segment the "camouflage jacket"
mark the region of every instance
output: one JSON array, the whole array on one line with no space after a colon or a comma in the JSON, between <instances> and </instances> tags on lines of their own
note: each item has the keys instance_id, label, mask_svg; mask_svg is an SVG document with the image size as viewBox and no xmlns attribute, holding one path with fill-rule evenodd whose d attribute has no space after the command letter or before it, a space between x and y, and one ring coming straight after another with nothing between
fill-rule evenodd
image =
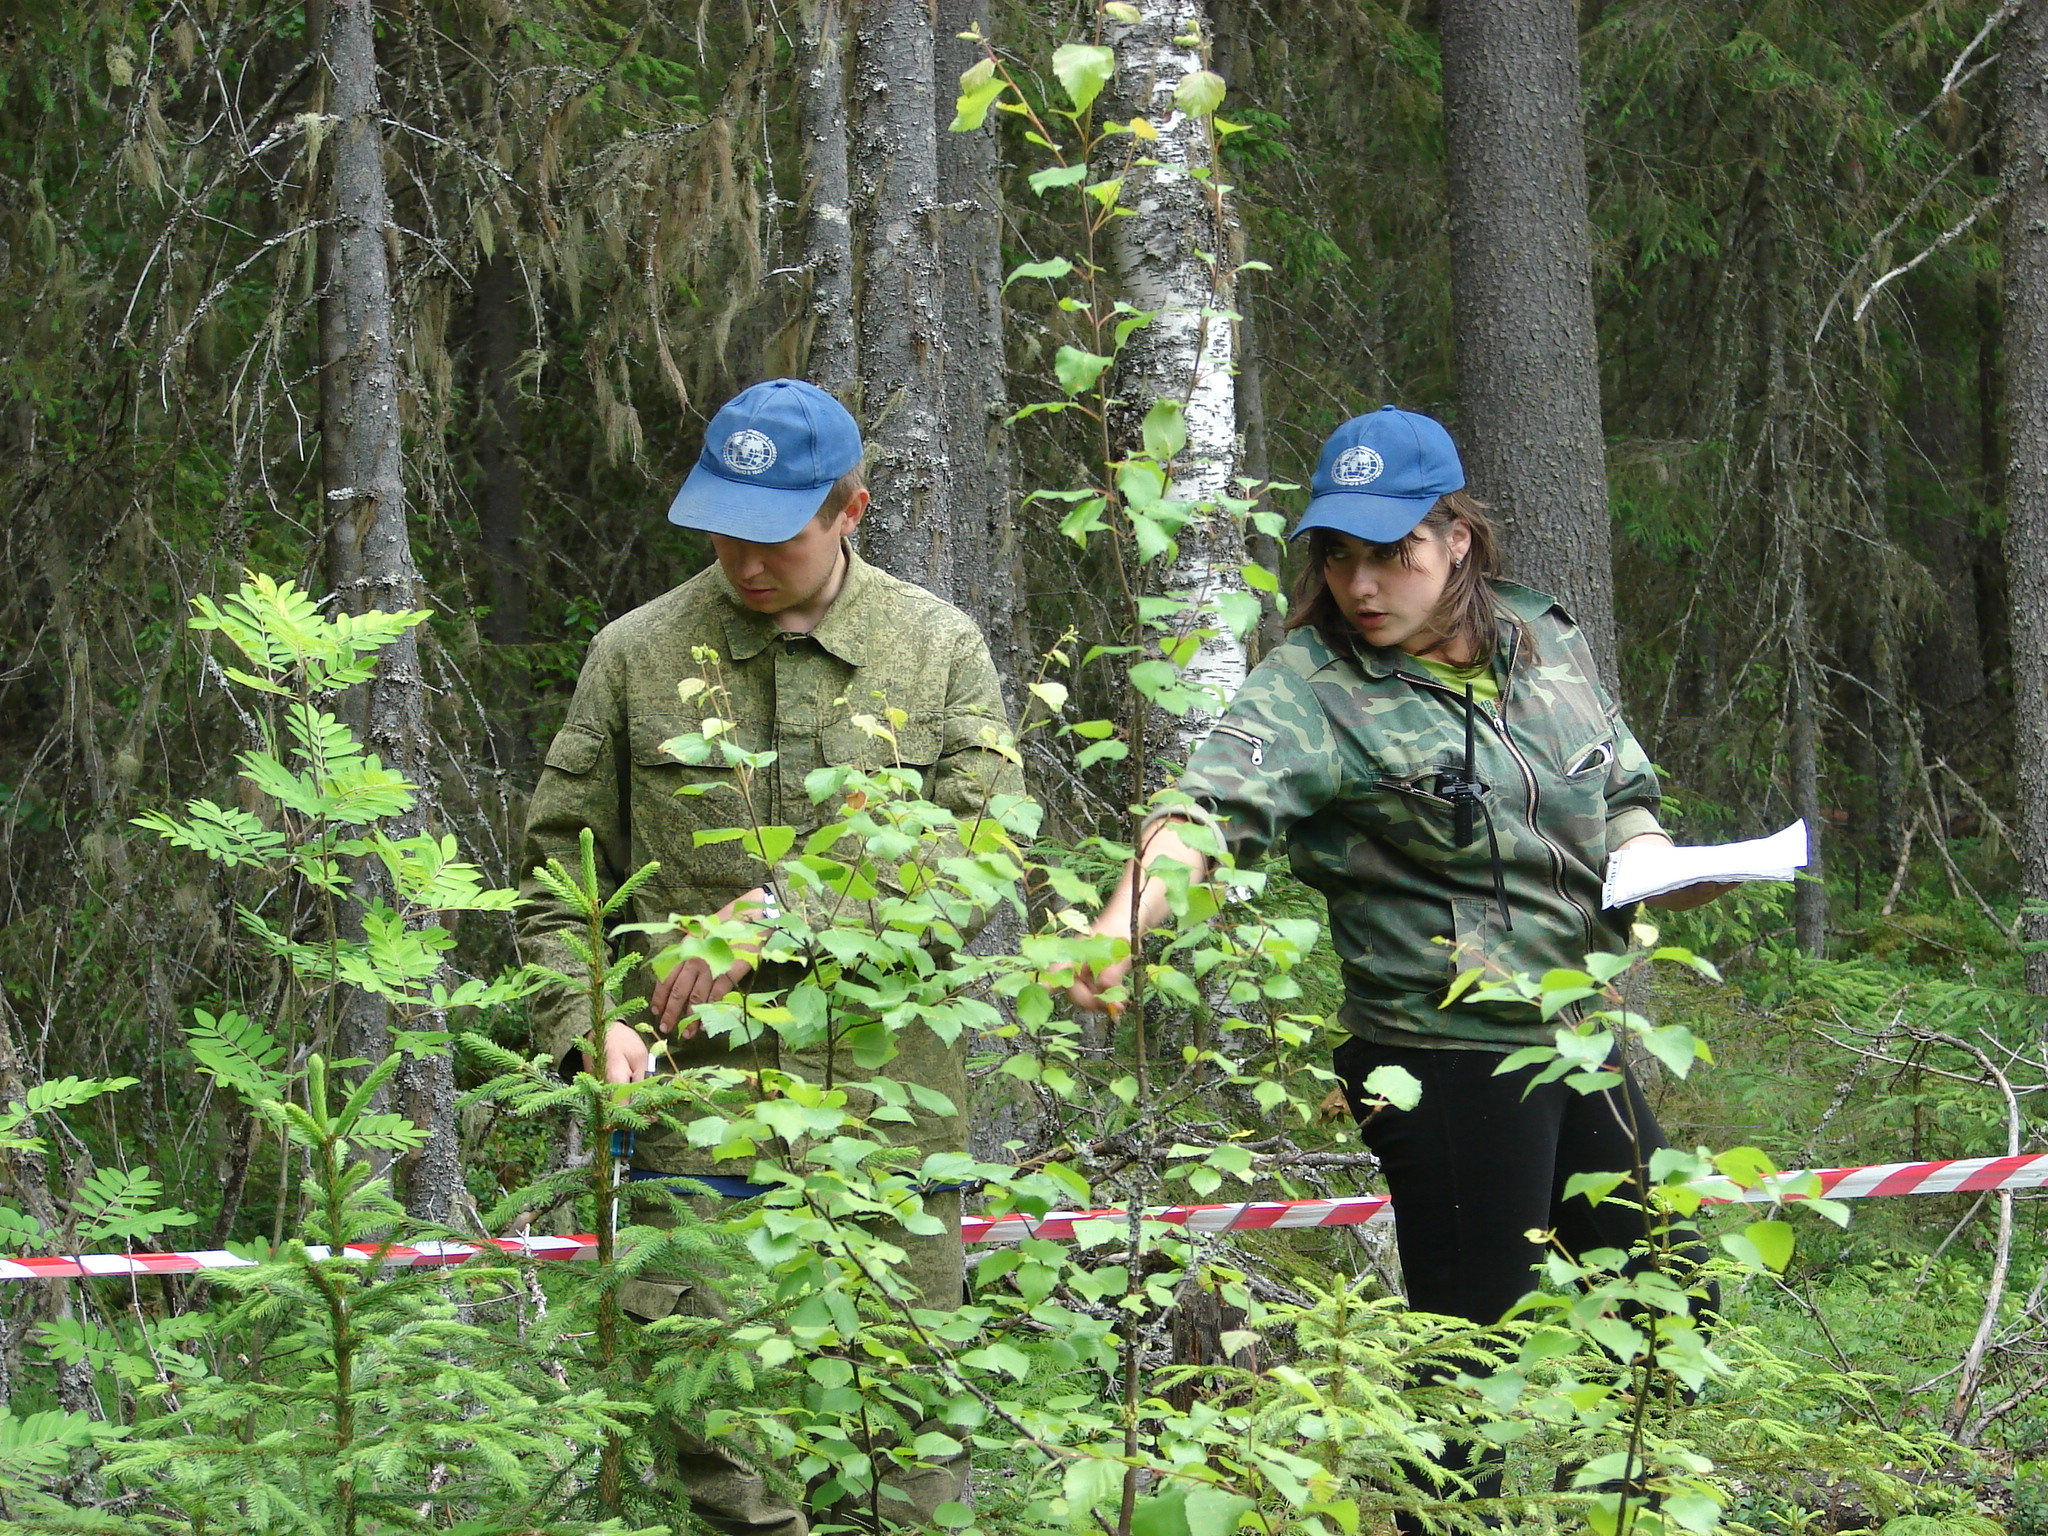
<instances>
[{"instance_id":1,"label":"camouflage jacket","mask_svg":"<svg viewBox=\"0 0 2048 1536\"><path fill-rule=\"evenodd\" d=\"M674 914L708 914L763 882L763 868L734 842L695 846L697 830L741 824L746 818L734 793L677 794L682 785L733 780L730 768L684 765L660 749L712 713L732 721L737 746L779 755L753 782L754 812L762 825L793 825L801 838L827 819L803 791L805 776L821 766L849 764L873 770L895 763L921 768L927 798L959 814L972 814L991 794L1021 791L1014 765L984 744L985 729L1007 730L1006 712L987 645L970 619L929 593L878 570L849 550L850 565L840 594L811 634L790 634L742 606L717 565L604 628L593 640L564 724L553 740L529 808L520 868L529 872L551 857L576 870L581 829L593 830L601 881L609 891L650 860L662 866L615 917L617 923L666 923ZM576 975L580 968L559 935L577 920L529 874L522 887L518 924L522 958ZM889 1076L926 1083L965 1107L964 1057L918 1027L901 1036ZM560 1060L588 1031L588 1002L572 989L554 988L534 1001L534 1039L550 1060ZM776 1061L773 1038L742 1049L703 1037L670 1047L674 1065L787 1066L816 1077L815 1063ZM641 1136L635 1161L663 1172L713 1171L706 1159L672 1140ZM921 1117L916 1141L934 1151L964 1147L964 1121ZM885 706L907 713L894 749L850 722L853 713L879 714ZM680 702L677 683L696 676L725 689L724 700ZM664 942L640 933L620 937L617 948L655 953ZM640 965L624 985L645 999L654 977ZM717 652L716 664L692 659L699 646ZM841 1082L862 1076L835 1062Z\"/></svg>"},{"instance_id":2,"label":"camouflage jacket","mask_svg":"<svg viewBox=\"0 0 2048 1536\"><path fill-rule=\"evenodd\" d=\"M1464 762L1464 700L1400 651L1364 645L1339 653L1313 630L1298 630L1254 670L1210 736L1194 752L1178 787L1213 812L1237 861L1256 861L1284 836L1293 873L1324 894L1346 988L1341 1019L1357 1036L1388 1044L1509 1050L1550 1039L1534 1010L1499 1004L1441 1006L1447 984L1464 969L1539 975L1620 943L1629 914L1601 910L1605 855L1629 837L1658 828L1659 786L1647 759L1598 680L1582 635L1550 598L1507 583L1497 583L1503 630L1495 661L1502 696L1476 712L1474 762L1499 848L1509 928L1503 926L1485 817L1470 845L1455 845L1451 804L1439 791L1439 776Z\"/></svg>"}]
</instances>

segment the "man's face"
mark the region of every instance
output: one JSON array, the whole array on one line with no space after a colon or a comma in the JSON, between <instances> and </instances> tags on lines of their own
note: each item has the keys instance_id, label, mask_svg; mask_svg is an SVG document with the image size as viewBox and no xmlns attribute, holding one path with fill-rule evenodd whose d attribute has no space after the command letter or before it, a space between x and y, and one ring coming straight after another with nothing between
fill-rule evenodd
<instances>
[{"instance_id":1,"label":"man's face","mask_svg":"<svg viewBox=\"0 0 2048 1536\"><path fill-rule=\"evenodd\" d=\"M797 535L778 544L761 544L717 534L710 535L719 564L744 605L752 611L772 616L793 610L805 612L825 593L837 570L842 542L856 527L866 506L868 493L859 490L841 511L829 517L811 519Z\"/></svg>"}]
</instances>

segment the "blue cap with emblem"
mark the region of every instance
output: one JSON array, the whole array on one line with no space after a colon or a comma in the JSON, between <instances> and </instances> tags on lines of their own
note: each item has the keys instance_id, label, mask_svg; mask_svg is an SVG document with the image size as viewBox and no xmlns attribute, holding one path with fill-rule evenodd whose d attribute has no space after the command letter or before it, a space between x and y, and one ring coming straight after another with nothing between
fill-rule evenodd
<instances>
[{"instance_id":1,"label":"blue cap with emblem","mask_svg":"<svg viewBox=\"0 0 2048 1536\"><path fill-rule=\"evenodd\" d=\"M1374 544L1390 544L1405 538L1443 495L1465 488L1466 480L1459 455L1446 429L1433 418L1389 405L1341 424L1326 442L1313 477L1309 507L1290 539L1316 528L1329 528Z\"/></svg>"},{"instance_id":2,"label":"blue cap with emblem","mask_svg":"<svg viewBox=\"0 0 2048 1536\"><path fill-rule=\"evenodd\" d=\"M724 405L710 422L699 458L672 503L667 518L677 525L757 543L774 544L793 538L818 511L833 483L861 462L863 451L858 427L849 412L827 392L803 380L777 379L752 385Z\"/></svg>"}]
</instances>

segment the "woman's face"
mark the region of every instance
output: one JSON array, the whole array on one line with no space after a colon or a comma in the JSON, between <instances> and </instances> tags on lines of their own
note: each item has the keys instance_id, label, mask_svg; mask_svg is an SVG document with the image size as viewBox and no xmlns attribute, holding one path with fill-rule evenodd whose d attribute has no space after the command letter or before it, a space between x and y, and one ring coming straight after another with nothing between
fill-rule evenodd
<instances>
[{"instance_id":1,"label":"woman's face","mask_svg":"<svg viewBox=\"0 0 2048 1536\"><path fill-rule=\"evenodd\" d=\"M1455 564L1462 561L1470 547L1470 531L1462 520L1454 520L1442 534L1420 526L1398 545L1372 545L1347 534L1335 533L1324 562L1324 580L1334 602L1369 644L1425 654L1435 650L1444 639L1430 623ZM1470 658L1447 655L1443 659L1459 665Z\"/></svg>"}]
</instances>

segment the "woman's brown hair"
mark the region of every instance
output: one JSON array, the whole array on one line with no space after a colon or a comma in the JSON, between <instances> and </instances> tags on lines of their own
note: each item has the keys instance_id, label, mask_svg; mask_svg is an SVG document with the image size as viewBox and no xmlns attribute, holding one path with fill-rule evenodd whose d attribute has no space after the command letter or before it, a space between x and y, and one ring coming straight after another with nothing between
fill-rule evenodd
<instances>
[{"instance_id":1,"label":"woman's brown hair","mask_svg":"<svg viewBox=\"0 0 2048 1536\"><path fill-rule=\"evenodd\" d=\"M1430 624L1442 638L1438 645L1470 651L1474 665L1490 661L1497 642L1498 615L1490 583L1500 575L1500 540L1486 506L1461 489L1441 497L1407 537L1392 546L1375 546L1375 553L1414 568L1417 537L1446 539L1454 522L1464 521L1471 541L1462 564L1452 569ZM1323 567L1339 536L1332 530L1317 527L1308 535L1308 558L1293 583L1290 609L1282 624L1287 631L1312 626L1334 649L1347 650L1359 639L1357 630L1330 594Z\"/></svg>"}]
</instances>

